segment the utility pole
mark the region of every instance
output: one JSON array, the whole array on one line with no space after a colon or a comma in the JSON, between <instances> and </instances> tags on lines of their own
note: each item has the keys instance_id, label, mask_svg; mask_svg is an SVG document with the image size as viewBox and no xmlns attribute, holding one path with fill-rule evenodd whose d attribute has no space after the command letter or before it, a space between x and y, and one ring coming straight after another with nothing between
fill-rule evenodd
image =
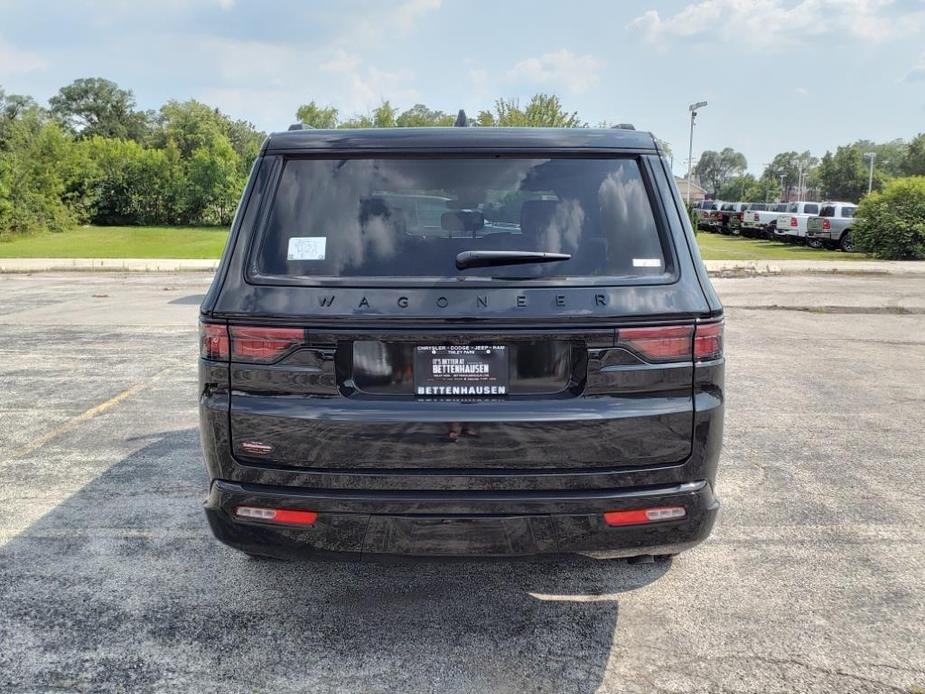
<instances>
[{"instance_id":1,"label":"utility pole","mask_svg":"<svg viewBox=\"0 0 925 694\"><path fill-rule=\"evenodd\" d=\"M876 156L876 152L866 152L863 156L870 159L869 179L868 188L868 194L872 193L872 187L874 168L874 164Z\"/></svg>"},{"instance_id":2,"label":"utility pole","mask_svg":"<svg viewBox=\"0 0 925 694\"><path fill-rule=\"evenodd\" d=\"M706 101L700 101L689 106L690 116L690 128L689 151L688 164L687 187L687 192L686 201L689 206L690 203L692 177L691 179L692 169L693 134L697 110L708 105Z\"/></svg>"},{"instance_id":3,"label":"utility pole","mask_svg":"<svg viewBox=\"0 0 925 694\"><path fill-rule=\"evenodd\" d=\"M785 174L781 173L780 176L781 202L786 202L785 198L784 183Z\"/></svg>"}]
</instances>

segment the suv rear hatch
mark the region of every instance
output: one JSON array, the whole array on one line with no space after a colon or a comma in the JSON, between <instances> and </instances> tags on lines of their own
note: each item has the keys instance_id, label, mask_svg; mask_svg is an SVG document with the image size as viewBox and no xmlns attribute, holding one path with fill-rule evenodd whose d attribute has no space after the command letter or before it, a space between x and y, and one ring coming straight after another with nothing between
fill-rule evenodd
<instances>
[{"instance_id":1,"label":"suv rear hatch","mask_svg":"<svg viewBox=\"0 0 925 694\"><path fill-rule=\"evenodd\" d=\"M692 295L679 281L676 251L667 232L667 220L644 158L402 158L290 158L280 161L264 222L250 245L246 272L252 295L246 310L208 328L226 336L230 349L230 441L234 457L243 464L327 471L412 469L418 471L593 470L677 464L690 455L694 421L693 384L695 358L709 358L718 341L719 324L699 324L697 315L709 312L702 292Z\"/></svg>"}]
</instances>

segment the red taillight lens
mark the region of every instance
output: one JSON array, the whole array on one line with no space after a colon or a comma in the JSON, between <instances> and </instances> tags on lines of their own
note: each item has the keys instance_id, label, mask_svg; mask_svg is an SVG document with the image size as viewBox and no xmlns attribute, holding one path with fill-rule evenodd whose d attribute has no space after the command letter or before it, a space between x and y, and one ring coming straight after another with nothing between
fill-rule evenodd
<instances>
[{"instance_id":1,"label":"red taillight lens","mask_svg":"<svg viewBox=\"0 0 925 694\"><path fill-rule=\"evenodd\" d=\"M690 360L692 352L691 340L693 332L692 326L659 326L657 327L631 328L622 328L618 330L617 345L632 350L647 360L657 362Z\"/></svg>"},{"instance_id":2,"label":"red taillight lens","mask_svg":"<svg viewBox=\"0 0 925 694\"><path fill-rule=\"evenodd\" d=\"M304 342L305 332L302 328L289 328L246 326L230 326L229 330L231 339L231 356L233 360L238 361L267 363L275 361L292 348Z\"/></svg>"},{"instance_id":3,"label":"red taillight lens","mask_svg":"<svg viewBox=\"0 0 925 694\"><path fill-rule=\"evenodd\" d=\"M737 217L740 221L744 219L744 213L741 212L736 214Z\"/></svg>"},{"instance_id":4,"label":"red taillight lens","mask_svg":"<svg viewBox=\"0 0 925 694\"><path fill-rule=\"evenodd\" d=\"M756 212L753 216L753 221L758 222L759 220L759 214L757 213Z\"/></svg>"},{"instance_id":5,"label":"red taillight lens","mask_svg":"<svg viewBox=\"0 0 925 694\"><path fill-rule=\"evenodd\" d=\"M694 339L694 358L697 360L709 360L721 358L723 354L723 339L724 323L722 321L715 323L697 324Z\"/></svg>"},{"instance_id":6,"label":"red taillight lens","mask_svg":"<svg viewBox=\"0 0 925 694\"><path fill-rule=\"evenodd\" d=\"M610 526L622 526L646 524L670 520L676 520L686 517L686 508L678 506L657 507L624 511L615 511L603 513L605 523Z\"/></svg>"},{"instance_id":7,"label":"red taillight lens","mask_svg":"<svg viewBox=\"0 0 925 694\"><path fill-rule=\"evenodd\" d=\"M790 220L790 226L793 227L797 227L798 225L798 221L796 217L791 217Z\"/></svg>"},{"instance_id":8,"label":"red taillight lens","mask_svg":"<svg viewBox=\"0 0 925 694\"><path fill-rule=\"evenodd\" d=\"M244 506L235 507L234 513L237 518L290 525L311 525L315 523L318 515L316 512L295 510Z\"/></svg>"},{"instance_id":9,"label":"red taillight lens","mask_svg":"<svg viewBox=\"0 0 925 694\"><path fill-rule=\"evenodd\" d=\"M200 356L205 359L220 361L227 361L229 358L229 340L227 328L224 324L210 324L201 322L199 325L200 347Z\"/></svg>"},{"instance_id":10,"label":"red taillight lens","mask_svg":"<svg viewBox=\"0 0 925 694\"><path fill-rule=\"evenodd\" d=\"M823 219L822 222L822 226L823 230L830 230L831 228L831 223L829 219Z\"/></svg>"}]
</instances>

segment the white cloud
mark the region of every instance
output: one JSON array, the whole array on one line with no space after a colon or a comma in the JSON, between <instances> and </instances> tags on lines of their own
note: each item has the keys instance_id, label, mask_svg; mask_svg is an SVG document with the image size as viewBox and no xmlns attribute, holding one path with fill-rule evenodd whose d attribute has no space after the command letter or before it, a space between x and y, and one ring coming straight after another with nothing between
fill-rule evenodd
<instances>
[{"instance_id":1,"label":"white cloud","mask_svg":"<svg viewBox=\"0 0 925 694\"><path fill-rule=\"evenodd\" d=\"M600 78L598 73L605 63L590 55L577 55L564 48L541 56L526 59L516 64L508 73L508 78L514 81L521 81L548 86L576 93L582 93L587 91L598 83Z\"/></svg>"},{"instance_id":2,"label":"white cloud","mask_svg":"<svg viewBox=\"0 0 925 694\"><path fill-rule=\"evenodd\" d=\"M419 92L410 86L414 78L414 73L408 68L391 71L366 64L359 56L337 48L331 58L321 63L318 70L335 78L341 98L340 102L346 111L365 112L377 106L386 98L390 99L393 106L398 103L404 103L420 98ZM344 86L348 87L345 93Z\"/></svg>"},{"instance_id":3,"label":"white cloud","mask_svg":"<svg viewBox=\"0 0 925 694\"><path fill-rule=\"evenodd\" d=\"M41 56L35 52L19 50L10 45L0 43L0 76L10 76L16 74L23 74L43 70L47 67L47 61Z\"/></svg>"},{"instance_id":4,"label":"white cloud","mask_svg":"<svg viewBox=\"0 0 925 694\"><path fill-rule=\"evenodd\" d=\"M440 9L443 0L407 0L398 7L395 11L392 20L399 29L406 32L411 30L419 17L429 12Z\"/></svg>"},{"instance_id":5,"label":"white cloud","mask_svg":"<svg viewBox=\"0 0 925 694\"><path fill-rule=\"evenodd\" d=\"M868 41L880 42L915 33L925 28L925 8L922 4L898 6L893 0L803 0L789 6L781 0L703 0L688 5L676 14L663 18L657 10L649 10L629 23L626 28L652 43L663 43L676 39L688 38L737 43L745 48L762 49L775 45L800 43L808 38L828 35L838 40L845 36Z\"/></svg>"},{"instance_id":6,"label":"white cloud","mask_svg":"<svg viewBox=\"0 0 925 694\"><path fill-rule=\"evenodd\" d=\"M809 94L809 90L807 88L803 87L796 87L794 91L795 91L795 93L801 96L806 96Z\"/></svg>"},{"instance_id":7,"label":"white cloud","mask_svg":"<svg viewBox=\"0 0 925 694\"><path fill-rule=\"evenodd\" d=\"M903 80L906 82L925 82L925 54L922 54L918 64L913 67L906 75Z\"/></svg>"}]
</instances>

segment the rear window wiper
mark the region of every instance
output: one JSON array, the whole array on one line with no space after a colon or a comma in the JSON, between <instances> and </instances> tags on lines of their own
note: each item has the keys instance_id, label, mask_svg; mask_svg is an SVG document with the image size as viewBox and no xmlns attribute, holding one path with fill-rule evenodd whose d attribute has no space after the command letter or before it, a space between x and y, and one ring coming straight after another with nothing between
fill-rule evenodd
<instances>
[{"instance_id":1,"label":"rear window wiper","mask_svg":"<svg viewBox=\"0 0 925 694\"><path fill-rule=\"evenodd\" d=\"M572 255L561 253L525 251L510 250L512 251L462 251L456 257L456 267L461 270L467 268L536 263L555 262L570 260Z\"/></svg>"}]
</instances>

